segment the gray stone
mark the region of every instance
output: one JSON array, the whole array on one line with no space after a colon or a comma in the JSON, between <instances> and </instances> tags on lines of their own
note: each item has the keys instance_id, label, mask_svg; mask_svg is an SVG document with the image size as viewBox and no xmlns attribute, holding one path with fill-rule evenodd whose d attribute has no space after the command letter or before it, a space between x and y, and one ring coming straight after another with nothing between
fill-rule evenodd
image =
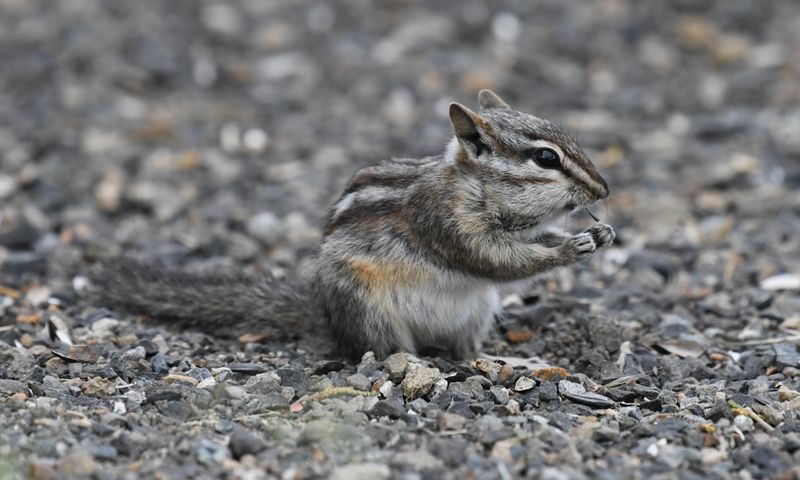
<instances>
[{"instance_id":1,"label":"gray stone","mask_svg":"<svg viewBox=\"0 0 800 480\"><path fill-rule=\"evenodd\" d=\"M169 372L169 368L164 357L160 354L157 354L152 357L151 362L152 368L154 373L159 374L165 374Z\"/></svg>"},{"instance_id":2,"label":"gray stone","mask_svg":"<svg viewBox=\"0 0 800 480\"><path fill-rule=\"evenodd\" d=\"M245 401L251 396L243 387L236 385L225 385L224 390L228 398L237 400L241 401Z\"/></svg>"},{"instance_id":3,"label":"gray stone","mask_svg":"<svg viewBox=\"0 0 800 480\"><path fill-rule=\"evenodd\" d=\"M383 362L383 366L389 375L389 380L390 380L398 384L404 377L409 365L408 354L404 352L399 352L388 356Z\"/></svg>"},{"instance_id":4,"label":"gray stone","mask_svg":"<svg viewBox=\"0 0 800 480\"><path fill-rule=\"evenodd\" d=\"M393 456L391 461L392 465L403 468L408 468L419 471L442 468L444 464L441 460L435 457L428 452L423 450L418 451L400 452Z\"/></svg>"},{"instance_id":5,"label":"gray stone","mask_svg":"<svg viewBox=\"0 0 800 480\"><path fill-rule=\"evenodd\" d=\"M800 356L795 345L791 343L780 343L772 346L775 351L775 365L780 368L789 367L797 367L800 362Z\"/></svg>"},{"instance_id":6,"label":"gray stone","mask_svg":"<svg viewBox=\"0 0 800 480\"><path fill-rule=\"evenodd\" d=\"M496 403L501 405L505 405L508 401L510 397L507 388L497 385L493 385L495 386L491 386L489 390Z\"/></svg>"},{"instance_id":7,"label":"gray stone","mask_svg":"<svg viewBox=\"0 0 800 480\"><path fill-rule=\"evenodd\" d=\"M24 393L29 396L31 393L30 389L23 383L19 381L10 379L0 379L0 397L6 397L12 395L16 393Z\"/></svg>"},{"instance_id":8,"label":"gray stone","mask_svg":"<svg viewBox=\"0 0 800 480\"><path fill-rule=\"evenodd\" d=\"M364 374L360 373L356 373L351 375L346 378L347 384L358 390L367 391L371 390L372 383Z\"/></svg>"},{"instance_id":9,"label":"gray stone","mask_svg":"<svg viewBox=\"0 0 800 480\"><path fill-rule=\"evenodd\" d=\"M387 465L376 463L355 463L337 467L333 471L330 478L332 480L388 480L391 476L391 470Z\"/></svg>"},{"instance_id":10,"label":"gray stone","mask_svg":"<svg viewBox=\"0 0 800 480\"><path fill-rule=\"evenodd\" d=\"M258 393L263 394L278 391L281 386L281 379L276 372L264 372L256 375L248 379L244 386L247 391L251 393Z\"/></svg>"},{"instance_id":11,"label":"gray stone","mask_svg":"<svg viewBox=\"0 0 800 480\"><path fill-rule=\"evenodd\" d=\"M365 353L362 357L360 362L357 367L357 373L360 373L371 379L375 379L380 376L379 374L380 365L375 358L374 352L369 351Z\"/></svg>"},{"instance_id":12,"label":"gray stone","mask_svg":"<svg viewBox=\"0 0 800 480\"><path fill-rule=\"evenodd\" d=\"M606 396L590 392L586 392L584 393L575 393L577 394L564 393L563 396L571 401L589 406L595 408L611 408L615 406L615 402Z\"/></svg>"},{"instance_id":13,"label":"gray stone","mask_svg":"<svg viewBox=\"0 0 800 480\"><path fill-rule=\"evenodd\" d=\"M437 418L437 423L440 430L445 431L458 430L462 430L466 425L466 418L460 415L455 414L446 412L440 412Z\"/></svg>"},{"instance_id":14,"label":"gray stone","mask_svg":"<svg viewBox=\"0 0 800 480\"><path fill-rule=\"evenodd\" d=\"M247 454L255 455L267 448L267 443L261 438L242 428L234 428L229 440L228 446L234 458L238 459Z\"/></svg>"},{"instance_id":15,"label":"gray stone","mask_svg":"<svg viewBox=\"0 0 800 480\"><path fill-rule=\"evenodd\" d=\"M194 410L189 402L181 400L176 400L172 401L168 401L158 409L165 415L181 421L187 420L189 418L194 414Z\"/></svg>"},{"instance_id":16,"label":"gray stone","mask_svg":"<svg viewBox=\"0 0 800 480\"><path fill-rule=\"evenodd\" d=\"M280 377L282 386L291 387L295 390L296 395L303 396L308 390L308 378L302 369L298 369L286 368L282 368L276 371Z\"/></svg>"},{"instance_id":17,"label":"gray stone","mask_svg":"<svg viewBox=\"0 0 800 480\"><path fill-rule=\"evenodd\" d=\"M195 448L195 452L197 460L199 463L208 465L222 462L226 458L228 457L228 452L224 445L208 439L201 439L197 444Z\"/></svg>"},{"instance_id":18,"label":"gray stone","mask_svg":"<svg viewBox=\"0 0 800 480\"><path fill-rule=\"evenodd\" d=\"M116 448L112 446L108 445L98 445L90 448L89 450L93 457L97 460L111 462L116 461L118 456L118 452Z\"/></svg>"},{"instance_id":19,"label":"gray stone","mask_svg":"<svg viewBox=\"0 0 800 480\"><path fill-rule=\"evenodd\" d=\"M146 349L141 345L127 351L123 355L123 359L126 361L137 361L146 358Z\"/></svg>"},{"instance_id":20,"label":"gray stone","mask_svg":"<svg viewBox=\"0 0 800 480\"><path fill-rule=\"evenodd\" d=\"M371 409L367 412L370 416L377 417L385 416L393 419L400 418L405 413L405 409L399 400L389 399L385 400L378 400Z\"/></svg>"},{"instance_id":21,"label":"gray stone","mask_svg":"<svg viewBox=\"0 0 800 480\"><path fill-rule=\"evenodd\" d=\"M585 387L580 384L566 380L561 380L558 384L558 388L559 394L564 395L569 395L582 394L586 392Z\"/></svg>"},{"instance_id":22,"label":"gray stone","mask_svg":"<svg viewBox=\"0 0 800 480\"><path fill-rule=\"evenodd\" d=\"M186 374L198 380L203 380L212 377L211 372L206 368L200 368L196 367L189 370Z\"/></svg>"},{"instance_id":23,"label":"gray stone","mask_svg":"<svg viewBox=\"0 0 800 480\"><path fill-rule=\"evenodd\" d=\"M546 381L541 383L539 387L538 394L539 399L545 401L550 401L558 399L558 389L556 383Z\"/></svg>"}]
</instances>

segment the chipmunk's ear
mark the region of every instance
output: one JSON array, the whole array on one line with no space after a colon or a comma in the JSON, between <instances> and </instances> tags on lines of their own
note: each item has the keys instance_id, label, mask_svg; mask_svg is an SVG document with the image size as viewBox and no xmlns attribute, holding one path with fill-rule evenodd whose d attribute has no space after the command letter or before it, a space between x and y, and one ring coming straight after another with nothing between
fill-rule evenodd
<instances>
[{"instance_id":1,"label":"chipmunk's ear","mask_svg":"<svg viewBox=\"0 0 800 480\"><path fill-rule=\"evenodd\" d=\"M468 152L472 157L477 158L483 153L490 150L489 145L485 142L481 132L486 130L487 126L485 120L476 113L467 108L457 103L451 103L449 109L449 116L454 129L455 134L461 144Z\"/></svg>"},{"instance_id":2,"label":"chipmunk's ear","mask_svg":"<svg viewBox=\"0 0 800 480\"><path fill-rule=\"evenodd\" d=\"M482 89L478 95L478 99L480 110L497 109L511 109L511 107L505 102L496 94L492 91L487 89Z\"/></svg>"}]
</instances>

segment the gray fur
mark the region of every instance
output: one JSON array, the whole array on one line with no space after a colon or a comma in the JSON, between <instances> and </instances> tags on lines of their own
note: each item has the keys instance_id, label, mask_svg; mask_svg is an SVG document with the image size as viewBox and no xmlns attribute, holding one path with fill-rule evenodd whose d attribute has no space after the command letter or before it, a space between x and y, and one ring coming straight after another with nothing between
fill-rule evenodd
<instances>
[{"instance_id":1,"label":"gray fur","mask_svg":"<svg viewBox=\"0 0 800 480\"><path fill-rule=\"evenodd\" d=\"M435 349L459 359L474 353L500 307L498 286L580 261L613 241L613 229L602 224L576 235L553 232L530 236L533 241L520 241L520 230L539 231L555 218L608 196L608 186L572 137L550 121L513 110L493 92L480 93L480 114L455 103L450 109L456 137L442 155L420 159L398 159L358 171L329 211L310 291L278 281L211 277L196 278L180 273L164 273L140 265L109 268L97 277L102 297L110 304L127 306L158 316L186 319L213 332L241 320L254 327L275 329L279 334L321 335L318 321L325 320L325 330L343 354L355 358L371 349L379 358L400 350L415 353ZM541 169L530 160L530 152L543 145L557 149L563 157L560 170Z\"/></svg>"},{"instance_id":2,"label":"gray fur","mask_svg":"<svg viewBox=\"0 0 800 480\"><path fill-rule=\"evenodd\" d=\"M328 338L310 335L322 326L321 313L316 304L308 301L310 294L307 284L294 280L252 276L228 272L188 272L172 269L162 265L145 263L126 258L116 258L90 272L94 297L97 302L162 319L175 321L178 325L193 327L224 337L249 332L264 334L266 338L278 338L282 340L300 340L313 348L325 348Z\"/></svg>"}]
</instances>

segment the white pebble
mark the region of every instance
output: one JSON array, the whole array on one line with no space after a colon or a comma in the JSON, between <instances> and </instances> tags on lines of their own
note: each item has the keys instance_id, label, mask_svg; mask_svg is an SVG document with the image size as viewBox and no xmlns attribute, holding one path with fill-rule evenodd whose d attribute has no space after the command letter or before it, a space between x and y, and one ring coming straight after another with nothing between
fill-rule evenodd
<instances>
[{"instance_id":1,"label":"white pebble","mask_svg":"<svg viewBox=\"0 0 800 480\"><path fill-rule=\"evenodd\" d=\"M734 419L734 425L739 428L742 432L746 433L752 431L754 428L754 422L750 417L742 415L737 415Z\"/></svg>"},{"instance_id":2,"label":"white pebble","mask_svg":"<svg viewBox=\"0 0 800 480\"><path fill-rule=\"evenodd\" d=\"M81 276L80 275L73 278L72 283L73 290L79 293L85 291L89 285L89 281L87 277Z\"/></svg>"},{"instance_id":3,"label":"white pebble","mask_svg":"<svg viewBox=\"0 0 800 480\"><path fill-rule=\"evenodd\" d=\"M50 297L51 293L50 289L45 286L41 286L32 288L28 291L25 298L27 303L33 306L37 306L42 304L46 302Z\"/></svg>"},{"instance_id":4,"label":"white pebble","mask_svg":"<svg viewBox=\"0 0 800 480\"><path fill-rule=\"evenodd\" d=\"M380 388L379 391L384 398L388 398L391 396L394 385L395 384L391 381L387 380Z\"/></svg>"},{"instance_id":5,"label":"white pebble","mask_svg":"<svg viewBox=\"0 0 800 480\"><path fill-rule=\"evenodd\" d=\"M204 389L213 389L216 385L216 381L213 376L210 376L202 380L197 384L197 388Z\"/></svg>"},{"instance_id":6,"label":"white pebble","mask_svg":"<svg viewBox=\"0 0 800 480\"><path fill-rule=\"evenodd\" d=\"M766 278L760 282L760 288L766 290L791 290L800 289L800 275L785 273Z\"/></svg>"},{"instance_id":7,"label":"white pebble","mask_svg":"<svg viewBox=\"0 0 800 480\"><path fill-rule=\"evenodd\" d=\"M269 142L269 138L266 132L257 128L251 128L244 133L243 140L244 146L249 151L253 153L260 153L264 151Z\"/></svg>"},{"instance_id":8,"label":"white pebble","mask_svg":"<svg viewBox=\"0 0 800 480\"><path fill-rule=\"evenodd\" d=\"M101 336L113 334L112 329L119 325L120 322L118 320L108 317L103 318L99 319L92 324L91 329L94 335Z\"/></svg>"},{"instance_id":9,"label":"white pebble","mask_svg":"<svg viewBox=\"0 0 800 480\"><path fill-rule=\"evenodd\" d=\"M514 15L508 12L500 12L492 20L491 28L494 36L499 40L510 43L515 41L519 36L521 29L519 19Z\"/></svg>"},{"instance_id":10,"label":"white pebble","mask_svg":"<svg viewBox=\"0 0 800 480\"><path fill-rule=\"evenodd\" d=\"M8 175L0 174L0 199L8 198L15 192L17 187L16 180L12 177Z\"/></svg>"}]
</instances>

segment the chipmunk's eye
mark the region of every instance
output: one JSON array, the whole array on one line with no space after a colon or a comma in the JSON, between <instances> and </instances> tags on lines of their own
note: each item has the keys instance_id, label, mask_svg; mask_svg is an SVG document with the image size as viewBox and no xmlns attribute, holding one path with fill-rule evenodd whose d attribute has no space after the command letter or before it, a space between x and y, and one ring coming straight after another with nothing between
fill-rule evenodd
<instances>
[{"instance_id":1,"label":"chipmunk's eye","mask_svg":"<svg viewBox=\"0 0 800 480\"><path fill-rule=\"evenodd\" d=\"M533 155L533 159L539 167L547 169L557 169L561 167L560 159L557 153L553 150L549 148L538 148Z\"/></svg>"}]
</instances>

